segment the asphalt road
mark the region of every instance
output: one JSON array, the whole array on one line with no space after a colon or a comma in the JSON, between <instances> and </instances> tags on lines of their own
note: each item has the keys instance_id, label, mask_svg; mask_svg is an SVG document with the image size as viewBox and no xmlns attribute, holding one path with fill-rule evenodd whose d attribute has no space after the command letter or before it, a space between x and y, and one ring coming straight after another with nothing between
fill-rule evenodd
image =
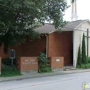
<instances>
[{"instance_id":1,"label":"asphalt road","mask_svg":"<svg viewBox=\"0 0 90 90\"><path fill-rule=\"evenodd\" d=\"M0 90L83 90L82 87L83 82L86 82L88 85L90 82L90 72L86 72L82 73L77 73L71 74L61 75L51 76L38 78L26 79L15 81L17 80L12 81L2 82L0 82ZM86 90L90 90L90 89L84 89Z\"/></svg>"}]
</instances>

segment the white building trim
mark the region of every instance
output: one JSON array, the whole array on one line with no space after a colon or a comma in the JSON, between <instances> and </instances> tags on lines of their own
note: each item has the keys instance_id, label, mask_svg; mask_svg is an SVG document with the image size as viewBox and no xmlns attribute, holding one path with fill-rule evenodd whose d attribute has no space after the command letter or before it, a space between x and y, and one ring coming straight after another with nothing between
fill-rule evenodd
<instances>
[{"instance_id":1,"label":"white building trim","mask_svg":"<svg viewBox=\"0 0 90 90\"><path fill-rule=\"evenodd\" d=\"M90 23L90 21L89 20L85 20L87 21L84 21L78 25L78 26L74 28L74 30L78 29L83 23L88 22Z\"/></svg>"},{"instance_id":2,"label":"white building trim","mask_svg":"<svg viewBox=\"0 0 90 90\"><path fill-rule=\"evenodd\" d=\"M75 50L76 52L75 47L75 42L76 44L75 39L75 31L73 31L73 67L76 67L76 63L75 56Z\"/></svg>"}]
</instances>

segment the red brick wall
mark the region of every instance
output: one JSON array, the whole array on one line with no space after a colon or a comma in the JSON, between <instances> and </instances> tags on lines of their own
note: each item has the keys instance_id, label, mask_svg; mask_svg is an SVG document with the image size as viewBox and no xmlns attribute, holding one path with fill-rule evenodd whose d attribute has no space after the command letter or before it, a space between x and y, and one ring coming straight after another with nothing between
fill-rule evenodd
<instances>
[{"instance_id":1,"label":"red brick wall","mask_svg":"<svg viewBox=\"0 0 90 90\"><path fill-rule=\"evenodd\" d=\"M52 69L54 69L63 68L64 66L64 58L62 57L51 57L51 64L50 64ZM57 61L57 59L58 59L58 60ZM60 61L59 62L59 60L60 60Z\"/></svg>"},{"instance_id":2,"label":"red brick wall","mask_svg":"<svg viewBox=\"0 0 90 90\"><path fill-rule=\"evenodd\" d=\"M1 64L2 60L0 56L0 75L1 73Z\"/></svg>"},{"instance_id":3,"label":"red brick wall","mask_svg":"<svg viewBox=\"0 0 90 90\"><path fill-rule=\"evenodd\" d=\"M5 55L3 49L4 51L3 47L4 49L3 44L0 48L0 56L3 57L9 57L9 53L10 49L12 49L13 48L16 52L16 57L23 57L21 56L26 57L30 56L28 57L38 56L40 53L41 52L45 50L46 48L46 36L41 36L41 39L35 39L34 41L30 41L28 38L25 43L20 45L16 45L11 47L9 47L7 55L6 53Z\"/></svg>"},{"instance_id":4,"label":"red brick wall","mask_svg":"<svg viewBox=\"0 0 90 90\"><path fill-rule=\"evenodd\" d=\"M0 47L0 57L4 58L2 57L8 57L8 53L6 54L4 54L4 46L3 43Z\"/></svg>"},{"instance_id":5,"label":"red brick wall","mask_svg":"<svg viewBox=\"0 0 90 90\"><path fill-rule=\"evenodd\" d=\"M38 61L37 57L20 57L19 59L18 57L17 68L21 71L27 71L34 70L38 71Z\"/></svg>"},{"instance_id":6,"label":"red brick wall","mask_svg":"<svg viewBox=\"0 0 90 90\"><path fill-rule=\"evenodd\" d=\"M69 32L70 31L65 32L67 31L61 33L55 32L49 35L48 40L49 41L48 44L49 42L48 47L48 57L64 57L64 65L68 65L72 64L72 54L73 56L72 51L72 45L73 47L72 42L72 32L71 31Z\"/></svg>"},{"instance_id":7,"label":"red brick wall","mask_svg":"<svg viewBox=\"0 0 90 90\"><path fill-rule=\"evenodd\" d=\"M70 31L65 32L67 31L61 33L55 32L51 34L49 34L48 41L48 50L47 48L48 52L48 57L64 57L64 63L65 65L69 65L72 64L72 45L73 47L72 42L72 31L68 32ZM41 39L37 39L33 41L30 42L28 38L25 43L20 45L17 45L10 47L8 51L12 48L16 50L16 57L23 57L21 56L26 57L35 57L39 55L40 53L41 52L45 50L46 48L46 36L42 36ZM2 58L5 57L9 57L9 52L6 54L4 54L3 49L3 44L0 48L0 55Z\"/></svg>"}]
</instances>

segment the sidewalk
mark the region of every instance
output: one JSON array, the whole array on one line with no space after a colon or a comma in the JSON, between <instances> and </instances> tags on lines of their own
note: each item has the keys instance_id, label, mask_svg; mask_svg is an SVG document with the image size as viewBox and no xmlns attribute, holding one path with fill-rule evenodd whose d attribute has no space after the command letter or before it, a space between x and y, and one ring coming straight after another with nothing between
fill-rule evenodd
<instances>
[{"instance_id":1,"label":"sidewalk","mask_svg":"<svg viewBox=\"0 0 90 90\"><path fill-rule=\"evenodd\" d=\"M68 74L77 73L90 72L90 69L76 69L78 70L74 70L62 71L57 71L49 73L45 73L41 74L39 73L27 73L20 76L8 77L0 77L0 82L9 81L15 80L19 80L31 78L43 77L50 76L59 75L63 75Z\"/></svg>"}]
</instances>

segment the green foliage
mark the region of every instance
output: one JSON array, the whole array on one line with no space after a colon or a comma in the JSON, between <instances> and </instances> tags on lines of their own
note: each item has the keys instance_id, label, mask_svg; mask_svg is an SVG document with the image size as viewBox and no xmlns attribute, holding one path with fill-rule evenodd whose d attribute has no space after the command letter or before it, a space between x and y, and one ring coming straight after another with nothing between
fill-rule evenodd
<instances>
[{"instance_id":1,"label":"green foliage","mask_svg":"<svg viewBox=\"0 0 90 90\"><path fill-rule=\"evenodd\" d=\"M40 57L39 55L38 60L41 62L47 62L46 55L45 53L40 53Z\"/></svg>"},{"instance_id":2,"label":"green foliage","mask_svg":"<svg viewBox=\"0 0 90 90\"><path fill-rule=\"evenodd\" d=\"M80 47L79 45L78 52L77 63L76 67L79 68L85 68L83 69L88 68L90 68L90 58L86 56L86 50L85 39L85 35L83 33L82 44L82 56L81 53Z\"/></svg>"},{"instance_id":3,"label":"green foliage","mask_svg":"<svg viewBox=\"0 0 90 90\"><path fill-rule=\"evenodd\" d=\"M77 68L87 69L90 68L90 63L86 64L81 64L81 66L79 65L77 65Z\"/></svg>"},{"instance_id":4,"label":"green foliage","mask_svg":"<svg viewBox=\"0 0 90 90\"><path fill-rule=\"evenodd\" d=\"M87 65L86 63L86 68L90 68L90 63L88 63Z\"/></svg>"},{"instance_id":5,"label":"green foliage","mask_svg":"<svg viewBox=\"0 0 90 90\"><path fill-rule=\"evenodd\" d=\"M81 64L81 68L85 69L86 68L86 64Z\"/></svg>"},{"instance_id":6,"label":"green foliage","mask_svg":"<svg viewBox=\"0 0 90 90\"><path fill-rule=\"evenodd\" d=\"M81 68L85 69L90 68L90 63L86 64L81 64Z\"/></svg>"},{"instance_id":7,"label":"green foliage","mask_svg":"<svg viewBox=\"0 0 90 90\"><path fill-rule=\"evenodd\" d=\"M40 57L39 55L38 60L39 65L38 70L39 73L50 72L51 72L51 70L50 66L47 65L47 63L46 54L44 53L40 53Z\"/></svg>"},{"instance_id":8,"label":"green foliage","mask_svg":"<svg viewBox=\"0 0 90 90\"><path fill-rule=\"evenodd\" d=\"M90 57L87 57L87 62L90 63Z\"/></svg>"},{"instance_id":9,"label":"green foliage","mask_svg":"<svg viewBox=\"0 0 90 90\"><path fill-rule=\"evenodd\" d=\"M19 70L14 66L9 66L2 64L1 76L7 77L12 76L14 76L21 75Z\"/></svg>"},{"instance_id":10,"label":"green foliage","mask_svg":"<svg viewBox=\"0 0 90 90\"><path fill-rule=\"evenodd\" d=\"M0 43L4 43L5 47L5 48L9 48L7 47L18 43L23 43L25 40L25 36L29 36L32 39L37 38L39 35L39 33L34 30L37 27L41 25L44 25L45 23L45 21L52 21L54 26L55 26L55 28L59 30L60 29L65 25L65 21L63 19L63 13L66 8L67 8L67 4L66 4L65 0L0 0Z\"/></svg>"},{"instance_id":11,"label":"green foliage","mask_svg":"<svg viewBox=\"0 0 90 90\"><path fill-rule=\"evenodd\" d=\"M80 45L79 44L78 53L77 62L77 66L81 66L82 62L82 58Z\"/></svg>"},{"instance_id":12,"label":"green foliage","mask_svg":"<svg viewBox=\"0 0 90 90\"><path fill-rule=\"evenodd\" d=\"M82 63L85 64L87 63L86 56L86 50L85 39L85 35L83 33L82 44Z\"/></svg>"},{"instance_id":13,"label":"green foliage","mask_svg":"<svg viewBox=\"0 0 90 90\"><path fill-rule=\"evenodd\" d=\"M76 65L76 68L81 68L81 66L80 65Z\"/></svg>"},{"instance_id":14,"label":"green foliage","mask_svg":"<svg viewBox=\"0 0 90 90\"><path fill-rule=\"evenodd\" d=\"M45 67L44 72L51 72L52 71L50 66L46 66L48 67Z\"/></svg>"}]
</instances>

